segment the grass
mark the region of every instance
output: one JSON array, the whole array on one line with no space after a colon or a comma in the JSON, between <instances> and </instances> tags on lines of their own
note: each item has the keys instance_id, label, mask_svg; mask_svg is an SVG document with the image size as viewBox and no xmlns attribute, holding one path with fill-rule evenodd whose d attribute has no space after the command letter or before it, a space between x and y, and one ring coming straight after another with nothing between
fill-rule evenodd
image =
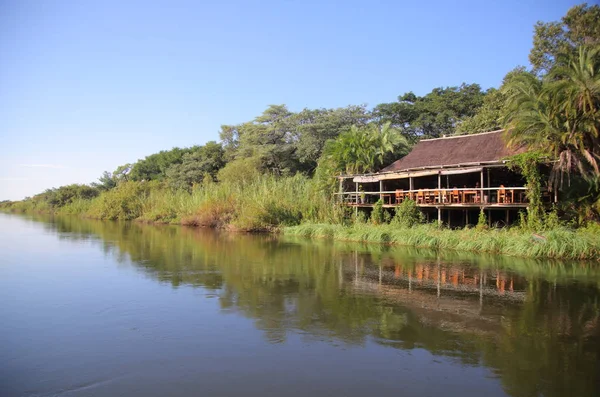
<instances>
[{"instance_id":1,"label":"grass","mask_svg":"<svg viewBox=\"0 0 600 397\"><path fill-rule=\"evenodd\" d=\"M195 188L190 191L172 189L160 182L126 182L89 200L76 198L61 207L52 206L41 196L18 202L2 203L0 209L16 212L34 212L73 215L105 220L137 220L142 222L180 224L193 226L222 227L248 231L272 231L282 226L299 225L302 221L325 222L335 222L340 219L341 211L333 206L325 195L318 191L310 179L301 175L285 178L278 178L271 176L260 176L250 181L236 182L209 183Z\"/></svg>"},{"instance_id":2,"label":"grass","mask_svg":"<svg viewBox=\"0 0 600 397\"><path fill-rule=\"evenodd\" d=\"M378 243L429 248L436 250L450 250L480 252L532 258L587 259L600 259L600 226L576 229L552 225L552 230L543 232L543 238L536 238L532 231L517 227L501 229L469 228L461 230L453 230L440 228L433 224L419 224L417 209L406 208L389 224L375 225L369 222L357 221L352 225L344 226L344 209L332 204L329 198L320 191L314 182L303 176L298 175L293 177L281 178L262 176L239 182L210 183L196 187L190 191L169 189L163 182L126 182L91 199L76 198L61 207L52 207L42 196L18 202L0 203L0 209L18 212L39 212L81 216L106 220L134 220L151 223L162 223L231 229L245 231L281 231L285 234L305 237Z\"/></svg>"},{"instance_id":3,"label":"grass","mask_svg":"<svg viewBox=\"0 0 600 397\"><path fill-rule=\"evenodd\" d=\"M546 232L541 239L530 232L517 228L482 230L471 228L456 230L440 228L432 224L421 225L410 227L401 227L390 225L357 224L350 226L310 223L305 223L297 226L283 228L283 233L287 235L315 238L320 238L411 246L422 248L490 253L521 257L590 260L600 259L600 235L592 229L583 228L575 230L560 228Z\"/></svg>"}]
</instances>

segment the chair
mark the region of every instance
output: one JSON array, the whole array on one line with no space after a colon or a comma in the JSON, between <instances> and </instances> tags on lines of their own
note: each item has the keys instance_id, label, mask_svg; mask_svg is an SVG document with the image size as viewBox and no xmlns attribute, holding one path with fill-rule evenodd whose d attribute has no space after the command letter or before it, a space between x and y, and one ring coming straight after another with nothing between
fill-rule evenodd
<instances>
[{"instance_id":1,"label":"chair","mask_svg":"<svg viewBox=\"0 0 600 397\"><path fill-rule=\"evenodd\" d=\"M424 202L427 204L431 203L431 194L432 192L428 190L425 190L423 194L424 194Z\"/></svg>"},{"instance_id":2,"label":"chair","mask_svg":"<svg viewBox=\"0 0 600 397\"><path fill-rule=\"evenodd\" d=\"M423 203L424 201L424 194L423 190L420 189L417 193L417 203Z\"/></svg>"},{"instance_id":3,"label":"chair","mask_svg":"<svg viewBox=\"0 0 600 397\"><path fill-rule=\"evenodd\" d=\"M404 194L403 189L397 189L395 192L395 198L396 204L399 204L403 202L404 200Z\"/></svg>"},{"instance_id":4,"label":"chair","mask_svg":"<svg viewBox=\"0 0 600 397\"><path fill-rule=\"evenodd\" d=\"M457 188L454 188L454 189L451 194L451 203L460 203L460 196L459 192Z\"/></svg>"},{"instance_id":5,"label":"chair","mask_svg":"<svg viewBox=\"0 0 600 397\"><path fill-rule=\"evenodd\" d=\"M510 199L506 192L504 185L500 185L500 187L498 191L498 203L510 203Z\"/></svg>"}]
</instances>

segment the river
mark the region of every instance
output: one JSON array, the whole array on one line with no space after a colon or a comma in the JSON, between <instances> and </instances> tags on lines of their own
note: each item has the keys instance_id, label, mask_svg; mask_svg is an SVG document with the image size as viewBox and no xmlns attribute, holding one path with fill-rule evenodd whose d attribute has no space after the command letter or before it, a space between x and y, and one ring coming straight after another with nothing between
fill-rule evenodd
<instances>
[{"instance_id":1,"label":"river","mask_svg":"<svg viewBox=\"0 0 600 397\"><path fill-rule=\"evenodd\" d=\"M364 244L301 240L270 235L235 234L174 226L153 226L72 218L0 214L0 395L5 396L407 396L600 396L600 266L595 263L571 263L429 251Z\"/></svg>"}]
</instances>

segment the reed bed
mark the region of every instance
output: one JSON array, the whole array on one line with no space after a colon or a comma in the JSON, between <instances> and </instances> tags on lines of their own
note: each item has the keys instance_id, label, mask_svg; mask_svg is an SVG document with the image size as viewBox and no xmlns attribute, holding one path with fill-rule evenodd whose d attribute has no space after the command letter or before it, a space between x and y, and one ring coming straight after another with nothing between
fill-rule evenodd
<instances>
[{"instance_id":1,"label":"reed bed","mask_svg":"<svg viewBox=\"0 0 600 397\"><path fill-rule=\"evenodd\" d=\"M521 257L593 260L600 260L600 236L592 230L560 228L539 235L523 229L515 228L480 230L473 228L454 230L438 227L432 224L420 225L412 227L402 227L391 225L356 224L349 226L311 223L304 223L300 225L283 228L283 234L311 238L322 238L347 241L356 241L409 246L439 250L448 250L481 252Z\"/></svg>"}]
</instances>

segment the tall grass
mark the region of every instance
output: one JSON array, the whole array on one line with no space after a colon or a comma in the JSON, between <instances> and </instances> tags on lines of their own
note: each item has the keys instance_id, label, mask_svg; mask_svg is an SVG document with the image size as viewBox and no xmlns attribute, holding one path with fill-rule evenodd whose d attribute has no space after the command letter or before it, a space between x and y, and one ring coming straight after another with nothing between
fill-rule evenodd
<instances>
[{"instance_id":1,"label":"tall grass","mask_svg":"<svg viewBox=\"0 0 600 397\"><path fill-rule=\"evenodd\" d=\"M283 232L288 235L316 238L326 238L340 240L370 242L402 245L441 250L449 250L483 252L522 257L543 258L578 259L595 260L600 259L600 235L592 230L584 228L575 230L560 228L547 232L542 236L516 228L481 230L470 228L459 230L443 229L431 224L411 227L403 227L388 225L357 224L350 226L323 224L306 223L297 226L284 228Z\"/></svg>"},{"instance_id":2,"label":"tall grass","mask_svg":"<svg viewBox=\"0 0 600 397\"><path fill-rule=\"evenodd\" d=\"M90 200L76 199L61 207L53 207L40 200L31 199L4 205L4 209L17 212L42 212L83 216L97 219L116 220L136 220L157 223L167 223L213 227L227 227L246 231L272 230L281 226L297 225L304 221L317 222L338 222L341 218L341 211L333 206L328 198L316 189L311 180L301 175L281 179L273 176L260 176L250 180L216 183L212 182L196 187L192 190L174 190L161 182L126 182Z\"/></svg>"},{"instance_id":3,"label":"tall grass","mask_svg":"<svg viewBox=\"0 0 600 397\"><path fill-rule=\"evenodd\" d=\"M37 198L11 203L2 203L1 209L22 212L43 212L76 215L100 219L134 220L158 223L167 223L209 227L222 227L247 231L269 231L282 229L285 234L309 237L403 245L444 250L474 251L535 258L600 259L600 225L573 230L558 225L540 237L531 230L524 228L487 229L483 227L458 230L443 229L431 224L419 224L422 220L416 206L402 208L390 224L377 225L356 219L352 225L345 226L344 208L334 205L329 198L320 191L314 181L300 175L284 178L264 175L252 178L204 184L191 190L174 190L159 182L126 182L90 200L78 198L61 207L52 207L46 202Z\"/></svg>"}]
</instances>

